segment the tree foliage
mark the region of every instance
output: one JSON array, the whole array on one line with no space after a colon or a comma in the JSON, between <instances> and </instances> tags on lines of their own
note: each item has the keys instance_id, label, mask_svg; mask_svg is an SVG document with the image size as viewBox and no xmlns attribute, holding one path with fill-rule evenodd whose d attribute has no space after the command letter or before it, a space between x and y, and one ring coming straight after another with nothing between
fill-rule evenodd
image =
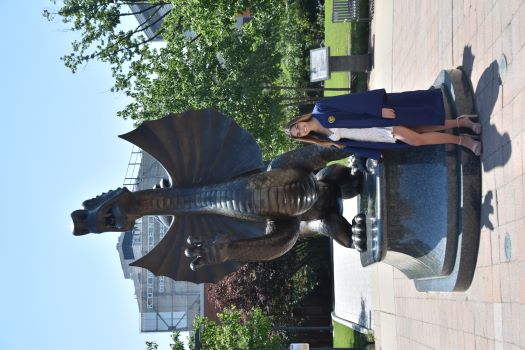
<instances>
[{"instance_id":1,"label":"tree foliage","mask_svg":"<svg viewBox=\"0 0 525 350\"><path fill-rule=\"evenodd\" d=\"M220 310L233 305L242 313L250 310L255 307L260 308L271 317L276 324L283 324L298 323L302 320L295 318L295 313L304 298L318 286L318 272L329 264L329 246L327 237L315 236L316 237L303 238L297 242L293 249L285 255L273 261L252 263L244 265L234 273L228 275L219 282L208 287L209 300Z\"/></svg>"},{"instance_id":2,"label":"tree foliage","mask_svg":"<svg viewBox=\"0 0 525 350\"><path fill-rule=\"evenodd\" d=\"M263 313L262 310L255 308L251 310L243 317L237 308L229 308L218 314L220 323L209 320L206 317L198 316L195 321L194 326L194 333L199 329L200 348L208 350L268 350L281 348L283 345L280 335L272 330L272 324L270 318ZM184 345L179 339L179 332L173 332L172 339L171 350L184 350ZM147 350L158 350L158 345L154 342L146 342L146 346ZM190 349L194 350L195 337L191 335L190 340Z\"/></svg>"},{"instance_id":3,"label":"tree foliage","mask_svg":"<svg viewBox=\"0 0 525 350\"><path fill-rule=\"evenodd\" d=\"M180 332L176 331L174 331L171 335L171 336L173 343L170 344L170 350L186 350L184 344L180 339ZM146 341L146 350L158 350L158 344L154 342L148 341Z\"/></svg>"},{"instance_id":4,"label":"tree foliage","mask_svg":"<svg viewBox=\"0 0 525 350\"><path fill-rule=\"evenodd\" d=\"M155 23L151 21L145 21L130 29L122 27L122 23L127 17L131 17L137 14L129 9L128 5L135 3L144 3L144 1L130 0L126 1L100 0L66 0L58 11L44 10L43 14L49 21L54 20L56 16L60 17L63 23L69 26L69 30L80 33L80 39L72 41L72 52L63 56L62 59L67 67L76 72L78 67L92 60L99 60L112 64L114 74L122 72L126 64L140 59L141 52L147 49L147 44L155 38L147 39L142 32ZM151 5L144 10L153 9L155 14L167 2L161 1L150 1ZM56 5L56 0L51 1ZM163 30L157 34L161 35Z\"/></svg>"},{"instance_id":5,"label":"tree foliage","mask_svg":"<svg viewBox=\"0 0 525 350\"><path fill-rule=\"evenodd\" d=\"M305 94L294 90L283 90L271 88L275 86L298 86L305 83L307 74L305 52L312 44L311 24L297 2L282 0L188 0L150 1L150 6L155 10L168 3L174 6L162 19L162 27L158 33L165 41L164 47L152 47L142 31L148 22L130 29L123 29L122 21L133 14L126 5L139 1L107 0L67 0L57 12L45 11L44 15L50 20L59 15L65 24L80 34L80 38L72 43L72 52L62 58L66 66L74 72L92 59L110 63L115 81L113 89L132 97L132 102L119 112L119 116L137 121L159 118L169 113L204 108L214 108L232 117L255 136L266 157L272 157L292 146L281 131L282 124L298 110L293 107L283 107L283 100ZM252 19L239 28L235 24L237 15L248 12Z\"/></svg>"},{"instance_id":6,"label":"tree foliage","mask_svg":"<svg viewBox=\"0 0 525 350\"><path fill-rule=\"evenodd\" d=\"M213 350L239 350L276 349L281 348L283 344L279 335L272 330L272 324L270 318L257 308L251 310L243 317L237 308L229 308L218 314L220 324L203 317L198 317L194 324L194 329L200 328L200 343L202 349ZM190 337L190 348L193 350L194 337Z\"/></svg>"}]
</instances>

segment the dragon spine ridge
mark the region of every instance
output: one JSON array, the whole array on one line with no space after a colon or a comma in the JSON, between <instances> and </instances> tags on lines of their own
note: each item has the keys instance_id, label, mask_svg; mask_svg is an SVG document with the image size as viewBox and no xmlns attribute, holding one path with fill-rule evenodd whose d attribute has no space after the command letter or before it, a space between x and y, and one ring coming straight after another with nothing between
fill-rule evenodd
<instances>
[{"instance_id":1,"label":"dragon spine ridge","mask_svg":"<svg viewBox=\"0 0 525 350\"><path fill-rule=\"evenodd\" d=\"M148 212L164 212L173 214L208 213L227 215L241 215L245 217L264 217L270 214L284 215L298 215L308 210L317 199L319 190L317 182L312 177L277 186L250 188L252 184L245 181L234 181L212 186L176 189L162 189L163 196L144 201L141 205L141 211Z\"/></svg>"}]
</instances>

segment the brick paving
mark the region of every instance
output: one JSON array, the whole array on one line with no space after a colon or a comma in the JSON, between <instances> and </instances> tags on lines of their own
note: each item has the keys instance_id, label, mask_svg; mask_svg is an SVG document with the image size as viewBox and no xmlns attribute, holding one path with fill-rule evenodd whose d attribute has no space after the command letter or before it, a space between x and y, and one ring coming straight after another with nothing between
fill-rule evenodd
<instances>
[{"instance_id":1,"label":"brick paving","mask_svg":"<svg viewBox=\"0 0 525 350\"><path fill-rule=\"evenodd\" d=\"M429 88L440 70L463 66L471 75L483 128L483 190L482 225L479 254L473 284L465 293L421 293L416 291L413 283L400 272L385 264L371 267L376 344L377 349L525 349L525 224L524 205L525 59L525 0L375 0L375 14L372 27L375 62L370 81L370 88L385 87L389 92ZM506 56L508 69L500 84L498 72L502 55ZM510 239L510 253L504 247Z\"/></svg>"}]
</instances>

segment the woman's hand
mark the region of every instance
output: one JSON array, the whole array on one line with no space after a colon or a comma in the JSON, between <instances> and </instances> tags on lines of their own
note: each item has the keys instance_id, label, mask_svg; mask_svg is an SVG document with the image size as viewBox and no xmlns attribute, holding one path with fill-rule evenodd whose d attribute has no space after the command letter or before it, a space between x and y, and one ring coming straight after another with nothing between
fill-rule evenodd
<instances>
[{"instance_id":1,"label":"woman's hand","mask_svg":"<svg viewBox=\"0 0 525 350\"><path fill-rule=\"evenodd\" d=\"M383 118L394 119L396 117L395 112L393 109L387 108L382 108L382 116Z\"/></svg>"}]
</instances>

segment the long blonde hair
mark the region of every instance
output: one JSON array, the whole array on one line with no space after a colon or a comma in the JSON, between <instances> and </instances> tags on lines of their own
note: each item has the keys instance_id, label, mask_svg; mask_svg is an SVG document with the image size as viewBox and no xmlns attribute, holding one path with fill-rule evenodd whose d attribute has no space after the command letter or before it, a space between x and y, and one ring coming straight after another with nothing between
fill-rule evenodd
<instances>
[{"instance_id":1,"label":"long blonde hair","mask_svg":"<svg viewBox=\"0 0 525 350\"><path fill-rule=\"evenodd\" d=\"M306 135L302 137L296 137L292 136L291 132L291 128L296 124L300 122L306 122L310 121L313 117L311 113L300 115L288 122L284 129L285 134L290 137L290 138L304 143L315 144L325 147L329 147L334 146L338 148L344 148L344 145L339 144L329 139L325 136L316 132L311 131Z\"/></svg>"}]
</instances>

